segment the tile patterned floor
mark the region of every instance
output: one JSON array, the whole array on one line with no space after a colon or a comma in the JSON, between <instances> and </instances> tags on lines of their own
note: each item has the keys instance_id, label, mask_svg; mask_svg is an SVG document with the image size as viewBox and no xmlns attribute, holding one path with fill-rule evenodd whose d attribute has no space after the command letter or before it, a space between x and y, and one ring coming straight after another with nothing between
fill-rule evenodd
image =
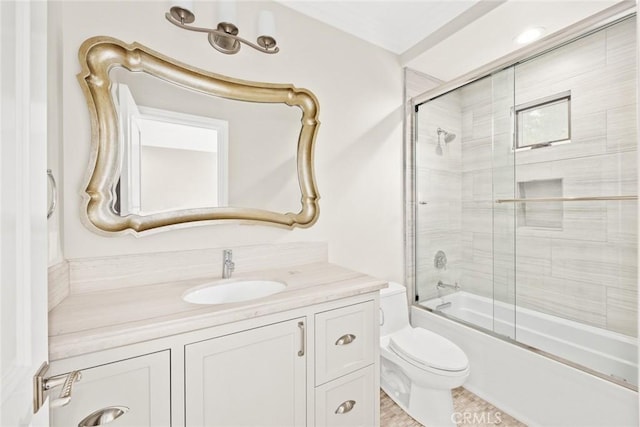
<instances>
[{"instance_id":1,"label":"tile patterned floor","mask_svg":"<svg viewBox=\"0 0 640 427\"><path fill-rule=\"evenodd\" d=\"M454 402L454 407L459 427L525 427L527 426L462 387L458 387L452 391ZM381 427L422 427L422 425L410 417L398 406L381 390L380 395Z\"/></svg>"}]
</instances>

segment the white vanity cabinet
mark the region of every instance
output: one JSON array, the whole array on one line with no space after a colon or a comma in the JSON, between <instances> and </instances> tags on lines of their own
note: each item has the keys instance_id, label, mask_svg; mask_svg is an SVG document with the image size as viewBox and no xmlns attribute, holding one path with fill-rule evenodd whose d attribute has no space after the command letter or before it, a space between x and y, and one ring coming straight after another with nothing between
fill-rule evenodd
<instances>
[{"instance_id":1,"label":"white vanity cabinet","mask_svg":"<svg viewBox=\"0 0 640 427\"><path fill-rule=\"evenodd\" d=\"M51 427L81 427L95 425L100 415L96 413L101 411L103 418L115 413L125 412L108 425L113 426L171 426L170 365L169 350L154 353L93 367L81 369L81 379L73 385L71 402L65 406L51 409ZM60 391L59 387L51 390L49 397L52 401ZM93 423L82 423L93 414L96 414Z\"/></svg>"},{"instance_id":2,"label":"white vanity cabinet","mask_svg":"<svg viewBox=\"0 0 640 427\"><path fill-rule=\"evenodd\" d=\"M305 318L294 319L191 344L185 346L185 414L187 427L208 426L306 426L306 365Z\"/></svg>"},{"instance_id":3,"label":"white vanity cabinet","mask_svg":"<svg viewBox=\"0 0 640 427\"><path fill-rule=\"evenodd\" d=\"M370 292L327 301L321 300L313 304L263 315L255 315L206 327L194 327L188 331L123 346L117 346L53 361L50 375L60 375L80 368L83 378L74 385L71 402L65 407L51 409L52 426L75 427L86 416L105 407L120 406L130 408L123 416L107 425L115 427L200 427L271 426L278 427L349 426L374 427L379 424L379 397L378 293Z\"/></svg>"}]
</instances>

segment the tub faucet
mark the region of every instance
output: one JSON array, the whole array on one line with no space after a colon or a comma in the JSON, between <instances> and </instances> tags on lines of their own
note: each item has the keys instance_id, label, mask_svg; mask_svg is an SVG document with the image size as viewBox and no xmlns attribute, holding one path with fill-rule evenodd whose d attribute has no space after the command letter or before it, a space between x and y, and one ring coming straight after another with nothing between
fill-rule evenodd
<instances>
[{"instance_id":1,"label":"tub faucet","mask_svg":"<svg viewBox=\"0 0 640 427\"><path fill-rule=\"evenodd\" d=\"M455 291L459 291L461 289L458 283L456 281L454 285L443 283L440 279L437 283L436 287L437 289L438 297L441 297L442 290L447 288L452 289Z\"/></svg>"},{"instance_id":2,"label":"tub faucet","mask_svg":"<svg viewBox=\"0 0 640 427\"><path fill-rule=\"evenodd\" d=\"M232 260L232 250L228 249L223 251L223 263L222 278L225 279L231 278L231 276L235 268L235 264Z\"/></svg>"},{"instance_id":3,"label":"tub faucet","mask_svg":"<svg viewBox=\"0 0 640 427\"><path fill-rule=\"evenodd\" d=\"M435 311L441 311L444 309L449 308L452 306L452 302L448 301L450 302L446 302L439 304L435 307Z\"/></svg>"}]
</instances>

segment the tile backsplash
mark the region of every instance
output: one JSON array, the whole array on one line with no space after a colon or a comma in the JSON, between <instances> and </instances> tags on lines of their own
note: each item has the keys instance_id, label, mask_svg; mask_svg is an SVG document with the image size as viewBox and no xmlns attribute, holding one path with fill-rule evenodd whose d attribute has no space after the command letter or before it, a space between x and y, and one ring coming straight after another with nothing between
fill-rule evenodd
<instances>
[{"instance_id":1,"label":"tile backsplash","mask_svg":"<svg viewBox=\"0 0 640 427\"><path fill-rule=\"evenodd\" d=\"M261 245L243 246L141 254L107 257L71 259L49 269L49 285L51 294L53 289L56 296L50 299L50 310L67 295L94 291L116 289L205 277L220 277L222 270L222 250L232 248L236 274L328 261L328 245L324 242L302 242Z\"/></svg>"}]
</instances>

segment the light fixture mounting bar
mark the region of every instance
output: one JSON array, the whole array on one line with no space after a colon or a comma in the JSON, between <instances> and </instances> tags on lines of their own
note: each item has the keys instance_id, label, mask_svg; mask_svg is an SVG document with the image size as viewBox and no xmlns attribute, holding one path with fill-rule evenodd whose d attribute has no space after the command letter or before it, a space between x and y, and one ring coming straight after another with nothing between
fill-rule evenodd
<instances>
[{"instance_id":1,"label":"light fixture mounting bar","mask_svg":"<svg viewBox=\"0 0 640 427\"><path fill-rule=\"evenodd\" d=\"M238 29L234 24L223 22L219 23L216 29L200 27L184 24L194 21L190 18L194 15L189 13L181 13L182 9L175 7L170 11L165 14L166 19L173 24L183 29L198 32L207 33L210 44L217 50L226 54L236 54L240 49L241 43L249 46L261 52L269 54L274 54L279 52L279 47L276 46L276 42L274 38L269 36L259 36L256 44L238 36ZM181 19L177 19L176 16L181 17ZM187 19L182 18L187 17Z\"/></svg>"}]
</instances>

